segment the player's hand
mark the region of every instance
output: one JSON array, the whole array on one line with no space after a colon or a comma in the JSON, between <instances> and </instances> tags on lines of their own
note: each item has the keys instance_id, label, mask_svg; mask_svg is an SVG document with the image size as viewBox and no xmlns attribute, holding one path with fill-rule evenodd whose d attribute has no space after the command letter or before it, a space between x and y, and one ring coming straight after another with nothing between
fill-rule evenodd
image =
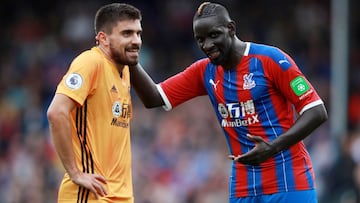
<instances>
[{"instance_id":1,"label":"player's hand","mask_svg":"<svg viewBox=\"0 0 360 203\"><path fill-rule=\"evenodd\" d=\"M229 155L228 158L234 161L237 161L244 164L253 165L258 165L265 161L271 157L275 154L275 151L272 146L261 137L259 136L255 136L248 134L247 135L248 138L255 143L255 147L248 152L244 154L235 156L236 155Z\"/></svg>"},{"instance_id":2,"label":"player's hand","mask_svg":"<svg viewBox=\"0 0 360 203\"><path fill-rule=\"evenodd\" d=\"M81 173L81 172L71 177L71 178L74 183L78 185L88 189L95 194L97 200L100 197L102 197L108 194L103 184L105 184L107 183L104 177L98 174L93 174Z\"/></svg>"}]
</instances>

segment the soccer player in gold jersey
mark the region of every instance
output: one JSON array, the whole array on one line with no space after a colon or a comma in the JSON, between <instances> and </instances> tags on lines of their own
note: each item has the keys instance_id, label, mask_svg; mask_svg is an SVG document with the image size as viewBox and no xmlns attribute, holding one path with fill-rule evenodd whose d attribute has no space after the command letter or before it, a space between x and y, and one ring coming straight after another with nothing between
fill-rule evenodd
<instances>
[{"instance_id":1,"label":"soccer player in gold jersey","mask_svg":"<svg viewBox=\"0 0 360 203\"><path fill-rule=\"evenodd\" d=\"M142 29L141 24L141 12L132 5L119 3L105 5L98 10L95 16L95 23L96 45L77 56L72 62L66 74L58 85L56 92L47 112L50 131L56 151L66 171L60 186L58 196L58 203L93 202L109 202L134 203L131 168L130 121L132 114L130 87L129 65L134 65L138 63L139 51L142 43L141 38Z\"/></svg>"}]
</instances>

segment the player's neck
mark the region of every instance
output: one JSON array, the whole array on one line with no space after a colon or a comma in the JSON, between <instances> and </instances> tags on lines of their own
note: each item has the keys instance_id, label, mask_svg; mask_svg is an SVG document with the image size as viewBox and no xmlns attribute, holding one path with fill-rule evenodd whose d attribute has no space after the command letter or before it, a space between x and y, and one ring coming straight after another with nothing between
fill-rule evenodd
<instances>
[{"instance_id":1,"label":"player's neck","mask_svg":"<svg viewBox=\"0 0 360 203\"><path fill-rule=\"evenodd\" d=\"M246 47L246 43L242 41L237 38L233 39L235 40L231 49L230 54L228 58L227 63L222 65L224 69L229 70L230 70L236 67L240 62L244 55L244 54Z\"/></svg>"},{"instance_id":2,"label":"player's neck","mask_svg":"<svg viewBox=\"0 0 360 203\"><path fill-rule=\"evenodd\" d=\"M122 76L122 72L124 68L124 65L122 64L120 64L113 60L111 56L110 51L105 47L101 45L98 45L98 47L101 51L107 60L111 62L116 68L118 71L120 75L121 78Z\"/></svg>"},{"instance_id":3,"label":"player's neck","mask_svg":"<svg viewBox=\"0 0 360 203\"><path fill-rule=\"evenodd\" d=\"M107 48L100 44L99 46L98 44L98 47L105 57L107 59L113 63L115 64L115 63L112 59L110 53L110 52Z\"/></svg>"}]
</instances>

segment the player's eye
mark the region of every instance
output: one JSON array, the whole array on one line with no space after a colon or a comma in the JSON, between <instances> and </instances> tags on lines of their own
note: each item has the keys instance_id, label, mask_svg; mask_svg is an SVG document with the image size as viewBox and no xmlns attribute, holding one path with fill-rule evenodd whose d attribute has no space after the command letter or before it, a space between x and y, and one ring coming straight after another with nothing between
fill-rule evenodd
<instances>
[{"instance_id":1,"label":"player's eye","mask_svg":"<svg viewBox=\"0 0 360 203\"><path fill-rule=\"evenodd\" d=\"M132 31L130 30L124 30L122 33L122 34L124 37L128 37L132 35Z\"/></svg>"},{"instance_id":2,"label":"player's eye","mask_svg":"<svg viewBox=\"0 0 360 203\"><path fill-rule=\"evenodd\" d=\"M137 32L137 36L140 37L141 37L142 33L142 31L138 31L140 32Z\"/></svg>"},{"instance_id":3,"label":"player's eye","mask_svg":"<svg viewBox=\"0 0 360 203\"><path fill-rule=\"evenodd\" d=\"M204 38L200 37L196 37L196 40L198 44L202 44L204 42Z\"/></svg>"},{"instance_id":4,"label":"player's eye","mask_svg":"<svg viewBox=\"0 0 360 203\"><path fill-rule=\"evenodd\" d=\"M213 38L215 38L219 36L219 33L215 32L211 32L213 33L210 33L210 37Z\"/></svg>"}]
</instances>

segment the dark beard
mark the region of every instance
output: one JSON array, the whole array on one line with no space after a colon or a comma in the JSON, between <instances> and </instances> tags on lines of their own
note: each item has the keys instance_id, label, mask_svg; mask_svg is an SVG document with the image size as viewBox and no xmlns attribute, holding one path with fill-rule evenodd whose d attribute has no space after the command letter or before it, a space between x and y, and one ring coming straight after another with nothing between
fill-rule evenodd
<instances>
[{"instance_id":1,"label":"dark beard","mask_svg":"<svg viewBox=\"0 0 360 203\"><path fill-rule=\"evenodd\" d=\"M210 59L210 62L216 65L222 65L225 59L224 58L222 54L220 54L217 58L214 59Z\"/></svg>"},{"instance_id":2,"label":"dark beard","mask_svg":"<svg viewBox=\"0 0 360 203\"><path fill-rule=\"evenodd\" d=\"M125 57L120 54L114 47L110 45L110 53L113 60L118 64L133 66L137 64L138 62L138 60L129 60Z\"/></svg>"}]
</instances>

